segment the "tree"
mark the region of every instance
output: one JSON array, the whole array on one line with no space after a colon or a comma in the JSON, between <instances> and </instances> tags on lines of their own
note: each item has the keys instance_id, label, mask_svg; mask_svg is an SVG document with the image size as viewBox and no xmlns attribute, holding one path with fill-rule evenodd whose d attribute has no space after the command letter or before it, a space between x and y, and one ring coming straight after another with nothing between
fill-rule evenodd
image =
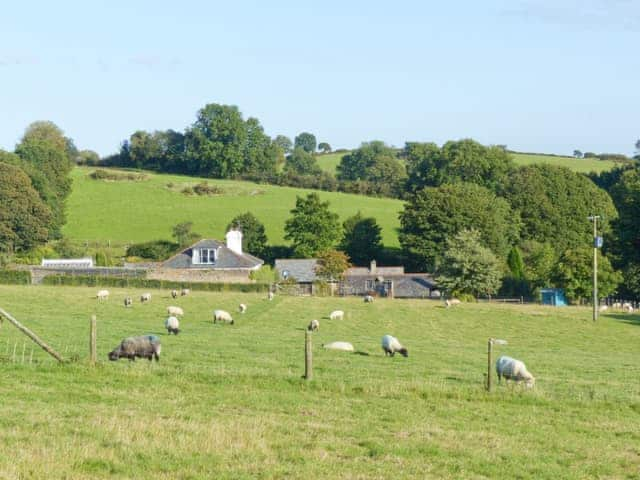
<instances>
[{"instance_id":1,"label":"tree","mask_svg":"<svg viewBox=\"0 0 640 480\"><path fill-rule=\"evenodd\" d=\"M294 138L294 147L299 147L303 148L306 152L310 153L314 153L316 149L316 137L312 134L307 132L303 132Z\"/></svg>"},{"instance_id":2,"label":"tree","mask_svg":"<svg viewBox=\"0 0 640 480\"><path fill-rule=\"evenodd\" d=\"M328 249L318 253L318 263L316 269L316 274L321 279L330 282L337 281L342 279L346 270L350 267L349 257L343 252L331 249Z\"/></svg>"},{"instance_id":3,"label":"tree","mask_svg":"<svg viewBox=\"0 0 640 480\"><path fill-rule=\"evenodd\" d=\"M285 239L292 241L292 248L295 256L303 258L310 258L322 251L329 249L333 246L340 236L338 215L329 211L329 202L321 202L318 194L312 193L304 197L296 197L296 207L291 211L292 217L285 222Z\"/></svg>"},{"instance_id":4,"label":"tree","mask_svg":"<svg viewBox=\"0 0 640 480\"><path fill-rule=\"evenodd\" d=\"M637 217L640 210L640 170L634 169L622 172L617 181L610 189L611 197L617 208L619 217L612 222L613 234L610 249L615 256L615 263L619 268L629 264L640 265L640 222Z\"/></svg>"},{"instance_id":5,"label":"tree","mask_svg":"<svg viewBox=\"0 0 640 480\"><path fill-rule=\"evenodd\" d=\"M581 158L583 157L583 153L579 150L574 150L573 152L573 156L576 158Z\"/></svg>"},{"instance_id":6,"label":"tree","mask_svg":"<svg viewBox=\"0 0 640 480\"><path fill-rule=\"evenodd\" d=\"M633 158L638 159L640 158L640 139L638 139L635 144L636 156Z\"/></svg>"},{"instance_id":7,"label":"tree","mask_svg":"<svg viewBox=\"0 0 640 480\"><path fill-rule=\"evenodd\" d=\"M357 214L346 219L343 224L343 237L339 248L345 252L354 264L359 265L366 265L372 260L380 257L382 251L381 234L381 228L376 222L375 218L371 217L364 218L359 211Z\"/></svg>"},{"instance_id":8,"label":"tree","mask_svg":"<svg viewBox=\"0 0 640 480\"><path fill-rule=\"evenodd\" d=\"M481 186L468 183L457 183L433 188L426 188L409 197L400 216L401 229L399 239L408 259L414 260L412 267L425 271L433 271L437 267L444 252L446 241L464 229L475 229L479 231L483 243L501 258L505 259L512 245L516 244L519 238L520 221L517 213L513 212L508 202Z\"/></svg>"},{"instance_id":9,"label":"tree","mask_svg":"<svg viewBox=\"0 0 640 480\"><path fill-rule=\"evenodd\" d=\"M443 288L454 295L469 294L474 296L494 294L500 286L501 274L500 262L491 250L483 246L483 242L479 231L473 229L469 230L463 229L453 237L447 240L443 261L438 270L436 281Z\"/></svg>"},{"instance_id":10,"label":"tree","mask_svg":"<svg viewBox=\"0 0 640 480\"><path fill-rule=\"evenodd\" d=\"M192 222L183 222L176 225L172 228L172 237L176 240L180 247L184 247L192 244L201 237L198 233L192 232L193 224Z\"/></svg>"},{"instance_id":11,"label":"tree","mask_svg":"<svg viewBox=\"0 0 640 480\"><path fill-rule=\"evenodd\" d=\"M524 259L524 275L533 289L550 286L557 258L554 248L549 243L542 243L531 240L526 240L522 244Z\"/></svg>"},{"instance_id":12,"label":"tree","mask_svg":"<svg viewBox=\"0 0 640 480\"><path fill-rule=\"evenodd\" d=\"M523 279L525 275L524 274L524 263L520 251L516 245L510 251L507 258L507 264L509 268L511 274L513 278L518 279Z\"/></svg>"},{"instance_id":13,"label":"tree","mask_svg":"<svg viewBox=\"0 0 640 480\"><path fill-rule=\"evenodd\" d=\"M241 230L243 234L242 239L242 246L243 250L257 257L263 258L268 255L267 238L264 225L250 212L246 212L233 218L227 227L227 231L232 228Z\"/></svg>"},{"instance_id":14,"label":"tree","mask_svg":"<svg viewBox=\"0 0 640 480\"><path fill-rule=\"evenodd\" d=\"M310 153L298 146L294 150L292 154L287 157L284 169L287 172L292 172L301 175L315 175L319 174L321 170L317 162L317 159Z\"/></svg>"},{"instance_id":15,"label":"tree","mask_svg":"<svg viewBox=\"0 0 640 480\"><path fill-rule=\"evenodd\" d=\"M245 123L246 133L246 138L243 150L244 160L244 164L242 169L243 173L254 174L261 174L275 172L278 156L278 148L264 132L263 128L257 118L249 117Z\"/></svg>"},{"instance_id":16,"label":"tree","mask_svg":"<svg viewBox=\"0 0 640 480\"><path fill-rule=\"evenodd\" d=\"M25 251L45 242L48 237L48 228L52 219L50 210L41 199L37 191L33 188L30 178L18 166L0 162L0 222L0 251L11 253Z\"/></svg>"},{"instance_id":17,"label":"tree","mask_svg":"<svg viewBox=\"0 0 640 480\"><path fill-rule=\"evenodd\" d=\"M331 151L332 150L330 145L329 144L325 142L321 142L318 146L318 150L322 151L322 153L330 153Z\"/></svg>"},{"instance_id":18,"label":"tree","mask_svg":"<svg viewBox=\"0 0 640 480\"><path fill-rule=\"evenodd\" d=\"M98 153L92 150L82 150L77 153L76 159L76 163L80 165L87 165L91 166L98 165L100 161L100 157L99 157Z\"/></svg>"},{"instance_id":19,"label":"tree","mask_svg":"<svg viewBox=\"0 0 640 480\"><path fill-rule=\"evenodd\" d=\"M286 136L282 135L278 135L274 138L273 143L280 148L286 154L290 153L292 150L293 144L291 140L291 139Z\"/></svg>"}]
</instances>

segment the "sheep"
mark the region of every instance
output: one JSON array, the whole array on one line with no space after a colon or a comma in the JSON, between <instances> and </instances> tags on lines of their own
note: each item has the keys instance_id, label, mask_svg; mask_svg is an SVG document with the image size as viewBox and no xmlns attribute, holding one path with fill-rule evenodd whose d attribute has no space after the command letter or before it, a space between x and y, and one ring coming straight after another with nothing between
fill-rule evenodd
<instances>
[{"instance_id":1,"label":"sheep","mask_svg":"<svg viewBox=\"0 0 640 480\"><path fill-rule=\"evenodd\" d=\"M167 328L168 334L172 334L178 335L179 331L179 321L177 317L173 316L169 316L165 321L165 328Z\"/></svg>"},{"instance_id":2,"label":"sheep","mask_svg":"<svg viewBox=\"0 0 640 480\"><path fill-rule=\"evenodd\" d=\"M530 388L534 386L535 382L535 379L527 369L523 362L507 356L500 356L496 362L496 370L499 382L503 376L507 382L510 379L516 382L524 380L526 386Z\"/></svg>"},{"instance_id":3,"label":"sheep","mask_svg":"<svg viewBox=\"0 0 640 480\"><path fill-rule=\"evenodd\" d=\"M167 312L169 315L178 316L183 316L184 314L182 308L175 306L170 306L168 307L167 308Z\"/></svg>"},{"instance_id":4,"label":"sheep","mask_svg":"<svg viewBox=\"0 0 640 480\"><path fill-rule=\"evenodd\" d=\"M337 310L330 313L329 318L331 320L343 320L344 316L344 311L340 310Z\"/></svg>"},{"instance_id":5,"label":"sheep","mask_svg":"<svg viewBox=\"0 0 640 480\"><path fill-rule=\"evenodd\" d=\"M598 311L601 312L605 312L607 311L609 307L606 305L601 305L600 307L599 305Z\"/></svg>"},{"instance_id":6,"label":"sheep","mask_svg":"<svg viewBox=\"0 0 640 480\"><path fill-rule=\"evenodd\" d=\"M98 290L96 297L99 301L104 300L108 300L110 293L108 290L100 290L99 292Z\"/></svg>"},{"instance_id":7,"label":"sheep","mask_svg":"<svg viewBox=\"0 0 640 480\"><path fill-rule=\"evenodd\" d=\"M396 353L400 353L403 357L408 357L408 351L398 340L398 339L390 335L386 335L382 337L381 344L382 348L385 352L385 356L390 355L392 358Z\"/></svg>"},{"instance_id":8,"label":"sheep","mask_svg":"<svg viewBox=\"0 0 640 480\"><path fill-rule=\"evenodd\" d=\"M186 288L182 288L180 294L182 296L186 296L190 294L190 289Z\"/></svg>"},{"instance_id":9,"label":"sheep","mask_svg":"<svg viewBox=\"0 0 640 480\"><path fill-rule=\"evenodd\" d=\"M612 308L614 309L618 309L622 308L622 303L620 302L615 302L612 304Z\"/></svg>"},{"instance_id":10,"label":"sheep","mask_svg":"<svg viewBox=\"0 0 640 480\"><path fill-rule=\"evenodd\" d=\"M370 295L366 295L364 298L364 302L367 303L372 303L374 301L374 297Z\"/></svg>"},{"instance_id":11,"label":"sheep","mask_svg":"<svg viewBox=\"0 0 640 480\"><path fill-rule=\"evenodd\" d=\"M244 304L242 303L240 304L239 305L239 311L242 315L243 314L246 312L247 308L248 307Z\"/></svg>"},{"instance_id":12,"label":"sheep","mask_svg":"<svg viewBox=\"0 0 640 480\"><path fill-rule=\"evenodd\" d=\"M309 323L308 328L307 326L308 331L319 331L319 328L320 324L319 320L314 319Z\"/></svg>"},{"instance_id":13,"label":"sheep","mask_svg":"<svg viewBox=\"0 0 640 480\"><path fill-rule=\"evenodd\" d=\"M178 291L174 289L174 290L171 291L171 296L173 299L177 298L178 294Z\"/></svg>"},{"instance_id":14,"label":"sheep","mask_svg":"<svg viewBox=\"0 0 640 480\"><path fill-rule=\"evenodd\" d=\"M323 348L333 350L343 351L350 352L354 352L354 348L352 344L348 342L340 341L335 341L325 344L323 344Z\"/></svg>"},{"instance_id":15,"label":"sheep","mask_svg":"<svg viewBox=\"0 0 640 480\"><path fill-rule=\"evenodd\" d=\"M625 312L629 313L633 313L634 309L632 305L629 303L624 303L622 307Z\"/></svg>"},{"instance_id":16,"label":"sheep","mask_svg":"<svg viewBox=\"0 0 640 480\"><path fill-rule=\"evenodd\" d=\"M147 293L149 292L142 294L140 297L140 302L142 303L149 302L151 299L151 293Z\"/></svg>"},{"instance_id":17,"label":"sheep","mask_svg":"<svg viewBox=\"0 0 640 480\"><path fill-rule=\"evenodd\" d=\"M267 299L270 301L274 299L275 294L269 290Z\"/></svg>"},{"instance_id":18,"label":"sheep","mask_svg":"<svg viewBox=\"0 0 640 480\"><path fill-rule=\"evenodd\" d=\"M456 298L446 299L445 302L446 308L451 308L449 307L456 305L458 305L462 302L458 299Z\"/></svg>"},{"instance_id":19,"label":"sheep","mask_svg":"<svg viewBox=\"0 0 640 480\"><path fill-rule=\"evenodd\" d=\"M150 361L155 357L155 361L159 361L159 357L161 352L161 346L159 338L154 335L143 335L145 336L130 337L123 339L119 346L109 353L108 356L109 360L115 361L121 358L127 358L131 361L135 361L135 357L142 358L146 358Z\"/></svg>"},{"instance_id":20,"label":"sheep","mask_svg":"<svg viewBox=\"0 0 640 480\"><path fill-rule=\"evenodd\" d=\"M230 313L224 310L220 310L216 309L213 313L213 322L216 323L219 321L223 323L227 323L227 322L233 325L234 321Z\"/></svg>"},{"instance_id":21,"label":"sheep","mask_svg":"<svg viewBox=\"0 0 640 480\"><path fill-rule=\"evenodd\" d=\"M131 307L132 305L132 298L130 297L125 297L124 302L124 306L127 307Z\"/></svg>"}]
</instances>

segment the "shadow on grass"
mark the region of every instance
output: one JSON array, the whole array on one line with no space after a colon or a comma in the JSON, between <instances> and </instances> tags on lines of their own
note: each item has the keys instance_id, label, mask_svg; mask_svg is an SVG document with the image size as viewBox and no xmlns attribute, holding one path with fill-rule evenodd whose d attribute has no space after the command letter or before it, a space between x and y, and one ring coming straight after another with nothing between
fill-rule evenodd
<instances>
[{"instance_id":1,"label":"shadow on grass","mask_svg":"<svg viewBox=\"0 0 640 480\"><path fill-rule=\"evenodd\" d=\"M619 313L621 314L606 314L607 317L612 318L620 322L640 326L640 316L632 314L625 314Z\"/></svg>"},{"instance_id":2,"label":"shadow on grass","mask_svg":"<svg viewBox=\"0 0 640 480\"><path fill-rule=\"evenodd\" d=\"M356 351L355 350L354 355L366 356L370 356L371 355L367 352L361 351Z\"/></svg>"}]
</instances>

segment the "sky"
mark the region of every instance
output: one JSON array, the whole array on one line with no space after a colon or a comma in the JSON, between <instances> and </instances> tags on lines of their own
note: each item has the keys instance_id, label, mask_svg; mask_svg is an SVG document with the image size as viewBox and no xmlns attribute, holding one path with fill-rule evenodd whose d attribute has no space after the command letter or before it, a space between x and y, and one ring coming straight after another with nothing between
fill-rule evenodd
<instances>
[{"instance_id":1,"label":"sky","mask_svg":"<svg viewBox=\"0 0 640 480\"><path fill-rule=\"evenodd\" d=\"M267 134L293 136L305 130L335 148L350 148L374 139L399 147L407 141L432 141L440 144L450 139L473 138L485 144L506 144L511 150L565 154L578 150L632 154L640 132L640 54L640 0L543 0L359 1L333 0L215 1L180 0L43 1L23 0L2 5L0 36L0 148L12 151L29 123L38 120L52 120L82 149L93 149L103 156L117 151L121 142L136 130L183 130L194 122L198 110L208 103L236 104L245 117L258 117Z\"/></svg>"}]
</instances>

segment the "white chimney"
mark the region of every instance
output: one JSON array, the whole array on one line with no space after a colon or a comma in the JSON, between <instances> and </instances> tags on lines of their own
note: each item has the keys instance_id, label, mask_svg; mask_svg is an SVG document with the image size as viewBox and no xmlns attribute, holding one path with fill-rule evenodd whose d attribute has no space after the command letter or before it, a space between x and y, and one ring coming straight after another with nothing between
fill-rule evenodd
<instances>
[{"instance_id":1,"label":"white chimney","mask_svg":"<svg viewBox=\"0 0 640 480\"><path fill-rule=\"evenodd\" d=\"M242 233L240 230L232 229L226 233L226 244L229 249L238 254L242 254Z\"/></svg>"}]
</instances>

